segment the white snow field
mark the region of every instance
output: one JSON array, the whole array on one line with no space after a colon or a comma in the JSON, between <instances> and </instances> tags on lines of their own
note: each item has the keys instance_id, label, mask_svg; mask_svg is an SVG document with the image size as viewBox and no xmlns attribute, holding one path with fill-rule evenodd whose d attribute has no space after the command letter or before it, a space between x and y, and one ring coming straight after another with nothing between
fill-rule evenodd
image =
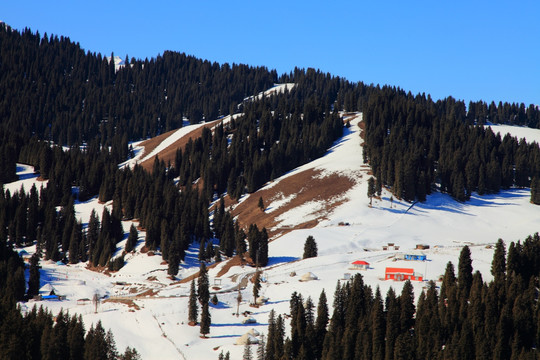
<instances>
[{"instance_id":1,"label":"white snow field","mask_svg":"<svg viewBox=\"0 0 540 360\"><path fill-rule=\"evenodd\" d=\"M290 172L284 178L309 168L322 170L322 174L340 173L355 179L355 185L342 195L346 201L326 215L326 219L314 228L292 231L272 241L269 246L269 264L263 271L262 295L269 298L269 302L257 308L248 306L252 300L252 283L241 291L243 300L239 312L251 311L256 324L242 324L243 316L236 317L237 295L236 287L242 279L254 273L255 268L234 266L218 280L217 275L224 262L209 270L210 284L218 290L219 304L210 308L212 323L208 339L199 338L199 326L191 327L187 323L189 284L177 281L198 271L197 253L198 244L194 244L175 281L167 278L167 265L161 264L159 253L154 256L140 253L144 238L143 231L136 252L126 256L126 264L120 271L107 275L86 269L86 264L64 265L41 261L41 285L50 284L67 299L29 302L22 309L42 305L54 312L63 311L82 315L86 329L100 319L106 329L112 329L118 349L122 351L128 346L136 348L144 359L216 359L221 351L231 353L231 359L239 359L244 351L243 346L235 345L236 339L252 328L266 335L269 312L273 309L279 314L288 313L291 293L297 290L305 299L310 295L315 305L322 290L326 292L330 309L337 280L343 281L350 274L362 273L365 282L374 288L379 287L384 297L390 286L400 293L403 283L384 279L385 267L411 267L427 280L438 280L450 260L456 265L461 248L467 244L471 249L474 271L480 270L485 282L491 279L490 269L493 252L492 245L501 237L507 245L537 231L540 223L540 207L531 204L529 190L512 189L496 195L482 196L473 195L470 201L461 204L445 194L434 193L423 203L412 204L396 200L390 202L390 195L387 191L369 207L367 193L368 168L362 164L362 151L358 123L361 115L355 115L344 135L323 157ZM321 204L310 202L284 213L280 226L291 225L311 217ZM22 180L6 185L11 191L18 190L23 183L27 191L36 180L30 168L21 165L18 169ZM86 223L93 207L100 216L103 205L94 200L76 204L77 215ZM540 138L540 130L497 126L496 129L530 139ZM310 234L314 237L318 246L318 257L301 260L305 240ZM398 259L413 250L417 244L429 245L430 249L422 250L428 261L407 261ZM353 270L351 263L356 260L364 260L370 263L369 270ZM271 210L284 206L290 199L281 199L267 205ZM301 275L311 271L319 279L305 282L300 281ZM104 297L96 311L91 300L95 292ZM415 295L420 295L425 282L413 282ZM117 255L123 250L124 241L118 244ZM124 230L128 232L131 222L124 222ZM387 250L382 248L389 243L395 244ZM266 186L275 186L279 179Z\"/></svg>"}]
</instances>

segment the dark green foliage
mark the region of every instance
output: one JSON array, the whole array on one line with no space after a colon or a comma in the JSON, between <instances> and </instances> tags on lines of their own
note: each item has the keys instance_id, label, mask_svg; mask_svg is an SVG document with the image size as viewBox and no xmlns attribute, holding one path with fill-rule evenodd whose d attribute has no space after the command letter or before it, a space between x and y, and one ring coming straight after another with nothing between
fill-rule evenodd
<instances>
[{"instance_id":1,"label":"dark green foliage","mask_svg":"<svg viewBox=\"0 0 540 360\"><path fill-rule=\"evenodd\" d=\"M31 256L30 262L28 288L27 294L29 298L31 298L39 293L40 285L39 261L39 257L35 254Z\"/></svg>"},{"instance_id":2,"label":"dark green foliage","mask_svg":"<svg viewBox=\"0 0 540 360\"><path fill-rule=\"evenodd\" d=\"M249 228L248 236L249 250L249 255L253 263L257 266L266 266L268 262L268 235L266 230L264 227L260 232L256 224L251 224Z\"/></svg>"},{"instance_id":3,"label":"dark green foliage","mask_svg":"<svg viewBox=\"0 0 540 360\"><path fill-rule=\"evenodd\" d=\"M368 180L368 186L367 195L370 199L370 207L372 204L372 199L375 195L377 191L375 183L375 179L372 177L371 176Z\"/></svg>"},{"instance_id":4,"label":"dark green foliage","mask_svg":"<svg viewBox=\"0 0 540 360\"><path fill-rule=\"evenodd\" d=\"M533 204L540 205L540 182L539 178L535 176L532 180L531 183L531 201Z\"/></svg>"},{"instance_id":5,"label":"dark green foliage","mask_svg":"<svg viewBox=\"0 0 540 360\"><path fill-rule=\"evenodd\" d=\"M458 280L459 296L465 299L468 299L470 289L472 285L472 276L473 278L472 270L472 266L471 253L469 248L466 244L462 249L460 253L458 268Z\"/></svg>"},{"instance_id":6,"label":"dark green foliage","mask_svg":"<svg viewBox=\"0 0 540 360\"><path fill-rule=\"evenodd\" d=\"M117 271L121 269L124 265L125 263L124 256L123 254L120 256L116 257L116 258L109 261L109 265L108 266L110 271Z\"/></svg>"},{"instance_id":7,"label":"dark green foliage","mask_svg":"<svg viewBox=\"0 0 540 360\"><path fill-rule=\"evenodd\" d=\"M197 285L198 285L197 290L197 294L199 301L203 306L208 303L210 298L209 289L209 282L207 270L206 266L204 262L201 262L200 268Z\"/></svg>"},{"instance_id":8,"label":"dark green foliage","mask_svg":"<svg viewBox=\"0 0 540 360\"><path fill-rule=\"evenodd\" d=\"M304 246L303 260L304 259L313 257L317 257L317 255L318 251L316 242L313 236L309 235L306 239Z\"/></svg>"},{"instance_id":9,"label":"dark green foliage","mask_svg":"<svg viewBox=\"0 0 540 360\"><path fill-rule=\"evenodd\" d=\"M188 309L188 321L195 324L197 323L198 310L197 301L197 294L196 289L195 280L192 280L190 288L189 302Z\"/></svg>"},{"instance_id":10,"label":"dark green foliage","mask_svg":"<svg viewBox=\"0 0 540 360\"><path fill-rule=\"evenodd\" d=\"M320 341L320 330L325 329L328 316L323 305L326 301L322 292L319 307L320 311L312 334L309 298L304 305L301 294L293 293L290 300L291 338L281 341L282 354L291 358L352 359L508 359L535 358L535 347L540 337L537 300L538 276L540 272L540 235L535 234L526 238L523 242L511 243L506 261L508 275L504 276L505 268L504 243L500 239L496 246L492 267L496 280L486 285L478 271L471 275L470 250L465 246L461 253L457 279L452 262L448 262L439 295L434 281L427 282L427 289L421 293L416 307L411 281L404 282L401 294L398 298L392 288L388 291L384 306L378 289L373 293L358 274L343 285L338 281L334 297L333 313L328 330ZM267 355L271 359L279 359L276 341L276 316L272 311L269 319Z\"/></svg>"},{"instance_id":11,"label":"dark green foliage","mask_svg":"<svg viewBox=\"0 0 540 360\"><path fill-rule=\"evenodd\" d=\"M535 144L529 144L507 135L502 139L489 128L473 125L479 123L474 112L466 112L464 103L450 97L436 102L422 94L414 96L399 89L383 87L380 92L374 93L367 97L363 109L364 119L366 123L366 142L364 146L364 153L378 179L385 185L391 188L394 195L409 201L417 199L421 201L431 192L431 188L440 184L440 190L450 194L459 201L468 200L472 192L476 191L481 195L485 193L494 193L512 186L524 187L528 186L528 179L539 176L535 160L539 155L539 147ZM529 111L516 104L504 104L500 103L498 107L494 104L490 105L492 109L489 119L493 121L492 115L501 123L515 120L514 114L519 113L523 115L522 123L527 123L527 118L532 119L528 124L538 127L538 109ZM478 108L483 102L469 104ZM482 116L486 119L488 112L484 111ZM534 203L534 191L530 199Z\"/></svg>"},{"instance_id":12,"label":"dark green foliage","mask_svg":"<svg viewBox=\"0 0 540 360\"><path fill-rule=\"evenodd\" d=\"M201 316L200 329L200 333L204 336L202 337L206 337L206 335L210 333L211 318L209 310L209 306L208 302L205 302L202 306Z\"/></svg>"},{"instance_id":13,"label":"dark green foliage","mask_svg":"<svg viewBox=\"0 0 540 360\"><path fill-rule=\"evenodd\" d=\"M125 247L125 251L129 253L129 252L133 251L137 243L138 239L138 232L133 223L130 228L130 229L127 241Z\"/></svg>"},{"instance_id":14,"label":"dark green foliage","mask_svg":"<svg viewBox=\"0 0 540 360\"><path fill-rule=\"evenodd\" d=\"M253 283L253 293L254 303L256 303L257 299L259 296L259 292L261 288L261 275L260 271L257 271L254 276Z\"/></svg>"}]
</instances>

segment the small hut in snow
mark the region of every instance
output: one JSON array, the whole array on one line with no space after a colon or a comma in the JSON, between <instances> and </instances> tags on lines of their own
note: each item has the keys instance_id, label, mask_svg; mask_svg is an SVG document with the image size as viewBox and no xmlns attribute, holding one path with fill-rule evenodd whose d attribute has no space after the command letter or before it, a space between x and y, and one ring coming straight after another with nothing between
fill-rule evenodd
<instances>
[{"instance_id":1,"label":"small hut in snow","mask_svg":"<svg viewBox=\"0 0 540 360\"><path fill-rule=\"evenodd\" d=\"M53 286L49 283L47 283L39 289L39 294L43 296L56 295L57 295L56 291Z\"/></svg>"},{"instance_id":2,"label":"small hut in snow","mask_svg":"<svg viewBox=\"0 0 540 360\"><path fill-rule=\"evenodd\" d=\"M365 261L361 260L357 260L352 263L354 271L355 270L367 270L369 267L369 263Z\"/></svg>"},{"instance_id":3,"label":"small hut in snow","mask_svg":"<svg viewBox=\"0 0 540 360\"><path fill-rule=\"evenodd\" d=\"M313 280L317 280L319 278L316 275L311 272L304 273L301 277L300 281L304 282Z\"/></svg>"},{"instance_id":4,"label":"small hut in snow","mask_svg":"<svg viewBox=\"0 0 540 360\"><path fill-rule=\"evenodd\" d=\"M256 319L250 316L243 318L242 320L242 324L246 324L255 323L257 322Z\"/></svg>"},{"instance_id":5,"label":"small hut in snow","mask_svg":"<svg viewBox=\"0 0 540 360\"><path fill-rule=\"evenodd\" d=\"M242 345L259 344L259 339L247 332L248 333L246 333L238 338L237 339L235 343L237 345Z\"/></svg>"},{"instance_id":6,"label":"small hut in snow","mask_svg":"<svg viewBox=\"0 0 540 360\"><path fill-rule=\"evenodd\" d=\"M268 298L263 296L259 296L256 300L256 304L258 305L262 305L268 302L269 299Z\"/></svg>"}]
</instances>

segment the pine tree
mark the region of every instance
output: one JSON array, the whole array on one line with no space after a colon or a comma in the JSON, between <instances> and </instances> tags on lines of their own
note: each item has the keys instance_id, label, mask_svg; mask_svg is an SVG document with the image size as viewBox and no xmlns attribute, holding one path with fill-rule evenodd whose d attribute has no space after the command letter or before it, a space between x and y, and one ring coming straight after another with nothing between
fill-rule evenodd
<instances>
[{"instance_id":1,"label":"pine tree","mask_svg":"<svg viewBox=\"0 0 540 360\"><path fill-rule=\"evenodd\" d=\"M379 288L377 286L374 302L371 309L371 322L372 336L371 340L372 350L372 359L384 360L384 351L385 347L384 343L385 335L385 331L384 310L381 296Z\"/></svg>"},{"instance_id":2,"label":"pine tree","mask_svg":"<svg viewBox=\"0 0 540 360\"><path fill-rule=\"evenodd\" d=\"M249 343L249 342L244 345L244 350L242 360L253 360L252 354L251 347Z\"/></svg>"},{"instance_id":3,"label":"pine tree","mask_svg":"<svg viewBox=\"0 0 540 360\"><path fill-rule=\"evenodd\" d=\"M540 181L537 177L533 177L531 181L531 186L530 184L531 192L531 202L536 205L540 205Z\"/></svg>"},{"instance_id":4,"label":"pine tree","mask_svg":"<svg viewBox=\"0 0 540 360\"><path fill-rule=\"evenodd\" d=\"M200 266L200 269L197 286L198 284L197 290L198 298L201 305L208 304L210 298L209 287L209 282L207 270L206 266L204 262L202 262Z\"/></svg>"},{"instance_id":5,"label":"pine tree","mask_svg":"<svg viewBox=\"0 0 540 360\"><path fill-rule=\"evenodd\" d=\"M400 304L401 308L400 317L400 323L401 331L405 332L412 328L414 324L414 315L415 311L414 298L413 287L409 279L404 284L400 298Z\"/></svg>"},{"instance_id":6,"label":"pine tree","mask_svg":"<svg viewBox=\"0 0 540 360\"><path fill-rule=\"evenodd\" d=\"M472 285L472 266L471 253L469 248L466 244L462 249L460 253L458 268L458 288L462 298L467 299L469 295L470 289Z\"/></svg>"},{"instance_id":7,"label":"pine tree","mask_svg":"<svg viewBox=\"0 0 540 360\"><path fill-rule=\"evenodd\" d=\"M253 281L253 290L254 304L256 304L259 296L259 292L261 288L261 275L260 271L256 271Z\"/></svg>"},{"instance_id":8,"label":"pine tree","mask_svg":"<svg viewBox=\"0 0 540 360\"><path fill-rule=\"evenodd\" d=\"M137 243L138 239L138 232L133 223L130 227L130 229L127 241L125 247L125 251L129 253L129 252L133 251Z\"/></svg>"},{"instance_id":9,"label":"pine tree","mask_svg":"<svg viewBox=\"0 0 540 360\"><path fill-rule=\"evenodd\" d=\"M372 206L372 199L375 195L377 190L376 191L375 180L372 176L368 180L368 187L367 194L370 200L370 201L369 205Z\"/></svg>"},{"instance_id":10,"label":"pine tree","mask_svg":"<svg viewBox=\"0 0 540 360\"><path fill-rule=\"evenodd\" d=\"M497 283L504 283L506 276L506 250L504 242L502 239L498 239L496 244L491 267L491 273L494 277L494 281Z\"/></svg>"},{"instance_id":11,"label":"pine tree","mask_svg":"<svg viewBox=\"0 0 540 360\"><path fill-rule=\"evenodd\" d=\"M306 239L304 246L303 260L304 259L313 257L317 257L317 255L318 251L316 242L313 236L309 235Z\"/></svg>"},{"instance_id":12,"label":"pine tree","mask_svg":"<svg viewBox=\"0 0 540 360\"><path fill-rule=\"evenodd\" d=\"M257 347L257 360L263 360L267 359L266 354L266 344L264 335L261 335L261 339Z\"/></svg>"},{"instance_id":13,"label":"pine tree","mask_svg":"<svg viewBox=\"0 0 540 360\"><path fill-rule=\"evenodd\" d=\"M264 212L265 209L264 204L262 197L259 197L258 204L259 209Z\"/></svg>"},{"instance_id":14,"label":"pine tree","mask_svg":"<svg viewBox=\"0 0 540 360\"><path fill-rule=\"evenodd\" d=\"M204 302L202 306L201 318L200 327L200 333L203 335L204 339L210 331L211 319L208 302Z\"/></svg>"},{"instance_id":15,"label":"pine tree","mask_svg":"<svg viewBox=\"0 0 540 360\"><path fill-rule=\"evenodd\" d=\"M250 231L252 233L250 241L250 255L255 262L256 266L266 266L268 263L268 236L266 228L264 228L259 232L254 224Z\"/></svg>"},{"instance_id":16,"label":"pine tree","mask_svg":"<svg viewBox=\"0 0 540 360\"><path fill-rule=\"evenodd\" d=\"M30 260L29 278L28 283L28 291L27 293L29 298L31 298L39 293L40 285L39 259L38 254L33 254Z\"/></svg>"},{"instance_id":17,"label":"pine tree","mask_svg":"<svg viewBox=\"0 0 540 360\"><path fill-rule=\"evenodd\" d=\"M196 280L192 280L190 290L190 292L188 304L188 322L191 324L195 325L197 322L198 313L197 296L195 281Z\"/></svg>"},{"instance_id":18,"label":"pine tree","mask_svg":"<svg viewBox=\"0 0 540 360\"><path fill-rule=\"evenodd\" d=\"M322 348L327 331L327 327L329 319L328 305L326 295L324 289L320 293L317 309L317 317L315 323L315 338L314 342L316 346L315 349L315 354L316 358L321 358Z\"/></svg>"}]
</instances>

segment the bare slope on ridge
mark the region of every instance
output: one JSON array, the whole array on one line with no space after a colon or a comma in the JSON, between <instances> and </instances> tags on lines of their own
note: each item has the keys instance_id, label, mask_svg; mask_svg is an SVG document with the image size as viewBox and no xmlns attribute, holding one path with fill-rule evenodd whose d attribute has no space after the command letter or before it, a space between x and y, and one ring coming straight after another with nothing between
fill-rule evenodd
<instances>
[{"instance_id":1,"label":"bare slope on ridge","mask_svg":"<svg viewBox=\"0 0 540 360\"><path fill-rule=\"evenodd\" d=\"M357 165L354 169L341 169L329 170L322 166L316 166L321 162L316 160L300 167L269 183L264 187L253 193L244 195L239 203L226 196L226 202L227 208L232 207L232 213L238 220L241 226L246 228L252 223L257 224L258 228L266 227L271 237L278 236L295 229L303 229L315 227L320 221L327 219L327 214L331 212L333 208L345 202L344 193L356 184L363 176ZM175 131L171 131L143 142L139 146L144 147L143 159L140 164L147 170L151 171L156 155L165 162L174 161L177 148L184 148L190 138L195 139L201 136L203 127L212 128L224 119L206 123L183 135L164 149L151 157L147 156L170 137L174 135ZM282 226L280 217L292 209L304 206L309 206L308 203L315 206L309 217L293 225ZM356 125L361 121L361 116L357 114L348 114L344 119ZM263 212L258 206L258 198L262 198L266 207ZM343 138L335 142L338 144ZM358 163L362 160L356 159Z\"/></svg>"},{"instance_id":2,"label":"bare slope on ridge","mask_svg":"<svg viewBox=\"0 0 540 360\"><path fill-rule=\"evenodd\" d=\"M203 128L212 128L218 124L221 120L215 120L198 127L184 135L163 150L151 157L143 160L140 164L146 171L151 171L155 160L156 155L166 164L169 162L173 163L175 159L177 149L184 149L190 138L194 140L198 138L202 135ZM149 154L161 144L174 134L178 130L173 130L145 141L140 144L140 146L144 147L143 156L144 157Z\"/></svg>"},{"instance_id":3,"label":"bare slope on ridge","mask_svg":"<svg viewBox=\"0 0 540 360\"><path fill-rule=\"evenodd\" d=\"M355 159L359 165L351 168L329 168L324 166L325 158L334 151L345 138L341 137L326 155L298 168L268 184L256 192L245 196L238 205L233 206L233 214L244 228L255 222L259 228L266 227L269 232L270 237L276 237L297 229L313 228L322 221L327 219L327 215L332 212L334 208L349 200L345 196L346 192L356 185L367 171L360 170L361 158ZM307 215L294 224L287 224L283 221L290 210L304 207ZM345 116L344 120L356 125L362 120L360 114ZM265 210L261 211L258 206L259 197L263 199ZM343 136L356 136L352 132Z\"/></svg>"}]
</instances>

